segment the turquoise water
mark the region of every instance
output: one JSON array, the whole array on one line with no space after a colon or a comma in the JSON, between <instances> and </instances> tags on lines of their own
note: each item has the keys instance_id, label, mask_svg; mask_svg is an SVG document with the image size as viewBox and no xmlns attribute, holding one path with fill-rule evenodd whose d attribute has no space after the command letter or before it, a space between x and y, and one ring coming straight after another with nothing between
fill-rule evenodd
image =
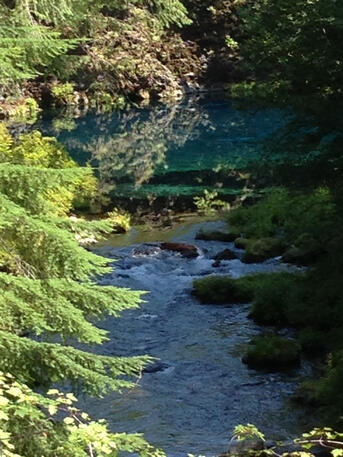
<instances>
[{"instance_id":1,"label":"turquoise water","mask_svg":"<svg viewBox=\"0 0 343 457\"><path fill-rule=\"evenodd\" d=\"M67 121L52 115L47 115L36 125L47 134L54 135L64 144L74 159L81 164L89 162L96 168L103 192L111 195L111 199L159 199L168 200L185 197L191 202L194 196L202 194L205 189L216 190L225 199L230 200L247 188L247 177L242 173L248 161L259 158L263 147L263 140L284 124L286 113L273 109L244 111L236 109L231 101L221 98L191 99L179 105L132 109L126 112L105 115L90 113L85 116ZM69 131L60 128L64 125Z\"/></svg>"}]
</instances>

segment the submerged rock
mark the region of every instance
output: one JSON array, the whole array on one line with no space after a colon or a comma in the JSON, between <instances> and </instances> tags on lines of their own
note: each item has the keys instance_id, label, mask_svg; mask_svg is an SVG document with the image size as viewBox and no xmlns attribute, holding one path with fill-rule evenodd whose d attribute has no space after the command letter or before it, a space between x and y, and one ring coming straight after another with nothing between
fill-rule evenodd
<instances>
[{"instance_id":1,"label":"submerged rock","mask_svg":"<svg viewBox=\"0 0 343 457\"><path fill-rule=\"evenodd\" d=\"M156 361L149 365L144 368L142 372L146 374L151 374L163 371L167 369L168 367L168 365L160 361Z\"/></svg>"},{"instance_id":2,"label":"submerged rock","mask_svg":"<svg viewBox=\"0 0 343 457\"><path fill-rule=\"evenodd\" d=\"M198 250L195 246L181 243L175 243L167 242L165 243L161 243L160 248L162 250L166 250L180 253L183 257L188 258L194 258L199 256L199 254Z\"/></svg>"}]
</instances>

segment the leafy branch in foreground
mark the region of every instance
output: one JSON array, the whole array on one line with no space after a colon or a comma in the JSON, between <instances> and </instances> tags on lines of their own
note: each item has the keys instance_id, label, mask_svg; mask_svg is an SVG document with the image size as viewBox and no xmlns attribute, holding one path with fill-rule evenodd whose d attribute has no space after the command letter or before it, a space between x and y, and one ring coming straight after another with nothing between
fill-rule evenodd
<instances>
[{"instance_id":1,"label":"leafy branch in foreground","mask_svg":"<svg viewBox=\"0 0 343 457\"><path fill-rule=\"evenodd\" d=\"M236 441L236 444L232 446L227 455L233 457L315 457L310 451L315 447L318 446L330 452L333 457L343 456L343 433L339 433L328 427L314 429L308 433L303 434L302 438L293 440L298 447L297 451L287 451L288 444L284 443L278 443L277 445L267 448L265 444L265 437L256 426L251 424L243 425L241 424L235 427L233 436L231 441Z\"/></svg>"},{"instance_id":2,"label":"leafy branch in foreground","mask_svg":"<svg viewBox=\"0 0 343 457\"><path fill-rule=\"evenodd\" d=\"M73 394L62 394L56 389L50 389L45 397L34 392L27 386L18 382L9 374L5 375L0 372L0 451L4 457L24 457L32 454L38 449L44 450L44 455L54 455L54 457L88 457L102 456L117 457L120 451L137 452L142 457L163 457L163 452L150 446L140 434L111 433L105 421L93 421L88 415L74 406L76 399Z\"/></svg>"}]
</instances>

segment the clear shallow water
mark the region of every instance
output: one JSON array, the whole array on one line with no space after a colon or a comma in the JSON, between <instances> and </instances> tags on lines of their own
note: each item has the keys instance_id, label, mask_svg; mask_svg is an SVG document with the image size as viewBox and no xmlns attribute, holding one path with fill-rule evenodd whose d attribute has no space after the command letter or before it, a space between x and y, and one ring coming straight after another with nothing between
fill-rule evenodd
<instances>
[{"instance_id":1,"label":"clear shallow water","mask_svg":"<svg viewBox=\"0 0 343 457\"><path fill-rule=\"evenodd\" d=\"M103 399L83 399L83 406L95 416L107 418L113 430L144 433L150 442L165 449L169 456L184 455L188 453L214 455L225 451L234 426L240 423L254 423L269 437L276 439L286 439L310 427L309 418L289 405L287 400L298 384L312 370L306 363L299 369L284 373L263 373L248 369L240 360L245 347L252 336L260 333L262 329L247 318L249 305L226 307L200 304L190 293L193 279L209 274L229 274L234 277L256 272L278 271L287 268L276 258L262 264L245 265L238 260L223 262L221 268L213 268L211 257L226 247L233 247L231 243L195 241L195 233L203 224L193 224L176 228L161 238L195 244L202 254L196 259L186 259L177 254L159 250L156 246L136 243L131 246L128 238L122 237L122 247L118 236L114 241L115 247L109 245L99 248L100 253L116 260L114 273L102 279L100 283L129 287L133 289L149 291L140 310L126 312L121 319L108 319L100 325L109 331L110 340L98 350L105 355L132 355L147 354L157 357L164 364L163 371L144 374L137 388L121 396L113 394ZM221 224L212 222L204 225L213 228ZM155 240L160 241L157 234Z\"/></svg>"},{"instance_id":2,"label":"clear shallow water","mask_svg":"<svg viewBox=\"0 0 343 457\"><path fill-rule=\"evenodd\" d=\"M272 109L261 111L238 111L229 99L207 98L189 100L179 105L132 109L128 112L106 115L91 113L77 119L67 119L46 114L42 120L33 127L39 128L47 134L54 135L65 145L74 159L83 164L89 161L97 168L103 192L115 198L153 199L157 197L171 200L180 196L187 197L192 201L193 197L202 193L204 189L215 189L228 199L240 194L247 185L247 179L240 172L249 160L258 158L262 150L262 140L285 124L287 113Z\"/></svg>"}]
</instances>

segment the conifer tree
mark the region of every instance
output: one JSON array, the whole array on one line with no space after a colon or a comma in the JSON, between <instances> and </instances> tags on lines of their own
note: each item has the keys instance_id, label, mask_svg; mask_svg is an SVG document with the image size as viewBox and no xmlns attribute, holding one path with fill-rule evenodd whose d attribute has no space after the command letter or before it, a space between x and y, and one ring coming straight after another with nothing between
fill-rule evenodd
<instances>
[{"instance_id":1,"label":"conifer tree","mask_svg":"<svg viewBox=\"0 0 343 457\"><path fill-rule=\"evenodd\" d=\"M91 170L78 168L57 143L36 133L28 134L15 141L2 125L0 131L0 211L0 307L0 371L11 374L0 376L0 417L5 420L0 429L0 448L7 456L19 454L25 457L68 455L117 455L119 448L136 451L144 455L153 455L156 451L139 436L112 436L104 424L91 422L86 415L83 421L72 406L73 398L55 393L55 401L33 393L32 389L38 385L44 388L58 382L62 385L67 382L88 393L101 395L111 390L118 390L133 386L128 377L138 376L149 357L111 357L98 355L73 347L72 341L99 345L107 339L106 332L94 324L95 319L106 315L119 316L122 310L139 307L141 293L114 287L97 285L95 278L110 271L109 261L81 247L75 236L96 235L112 231L110 220L88 222L84 220L68 217L67 212L72 206L73 196L80 191L79 181L91 178ZM43 436L28 442L18 431L25 425L40 430ZM104 437L106 450L90 451L89 447L100 431ZM61 424L57 421L46 424L46 420L58 411L63 411L69 421ZM62 195L61 199L51 198L52 195ZM41 148L42 142L51 149ZM47 163L58 168L46 168Z\"/></svg>"}]
</instances>

